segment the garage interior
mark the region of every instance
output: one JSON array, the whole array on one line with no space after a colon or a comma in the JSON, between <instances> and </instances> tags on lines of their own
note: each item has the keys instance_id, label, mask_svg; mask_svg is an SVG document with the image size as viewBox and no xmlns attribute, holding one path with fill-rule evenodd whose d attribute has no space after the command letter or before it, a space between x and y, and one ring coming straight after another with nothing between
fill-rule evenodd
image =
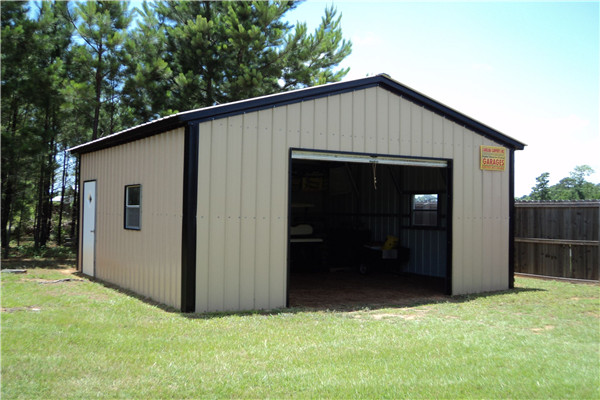
<instances>
[{"instance_id":1,"label":"garage interior","mask_svg":"<svg viewBox=\"0 0 600 400\"><path fill-rule=\"evenodd\" d=\"M389 304L408 304L416 298L444 296L450 292L450 269L448 263L448 207L450 195L448 180L450 175L447 161L400 158L380 156L294 151L291 157L288 298L288 307L347 308Z\"/></svg>"}]
</instances>

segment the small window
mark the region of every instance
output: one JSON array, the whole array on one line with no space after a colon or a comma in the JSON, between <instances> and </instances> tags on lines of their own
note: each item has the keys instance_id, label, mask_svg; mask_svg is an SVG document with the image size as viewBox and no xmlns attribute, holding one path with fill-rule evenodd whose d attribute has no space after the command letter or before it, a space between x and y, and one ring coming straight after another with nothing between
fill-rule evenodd
<instances>
[{"instance_id":1,"label":"small window","mask_svg":"<svg viewBox=\"0 0 600 400\"><path fill-rule=\"evenodd\" d=\"M414 194L412 201L412 226L434 227L438 226L438 194Z\"/></svg>"},{"instance_id":2,"label":"small window","mask_svg":"<svg viewBox=\"0 0 600 400\"><path fill-rule=\"evenodd\" d=\"M141 230L141 185L129 185L125 187L125 229Z\"/></svg>"}]
</instances>

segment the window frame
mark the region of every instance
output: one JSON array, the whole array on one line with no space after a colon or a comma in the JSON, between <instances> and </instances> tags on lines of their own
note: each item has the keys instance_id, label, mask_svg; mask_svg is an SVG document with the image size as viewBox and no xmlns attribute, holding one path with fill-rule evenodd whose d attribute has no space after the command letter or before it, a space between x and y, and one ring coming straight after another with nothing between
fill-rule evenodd
<instances>
[{"instance_id":1,"label":"window frame","mask_svg":"<svg viewBox=\"0 0 600 400\"><path fill-rule=\"evenodd\" d=\"M137 231L141 230L142 214L142 184L131 184L129 185L125 185L124 194L124 218L123 222L125 230L133 230ZM139 216L139 222L137 226L133 225L128 225L128 211L132 209L137 209ZM129 200L129 188L139 188L139 204L128 204Z\"/></svg>"},{"instance_id":2,"label":"window frame","mask_svg":"<svg viewBox=\"0 0 600 400\"><path fill-rule=\"evenodd\" d=\"M412 193L410 199L410 226L414 228L425 228L423 229L440 228L441 226L441 217L440 200L441 196L440 193ZM435 195L437 199L436 200L436 209L423 209L419 210L415 208L416 201L414 200L418 196L423 196L426 195ZM423 224L415 223L415 216L421 213L428 212L432 212L435 211L435 224Z\"/></svg>"}]
</instances>

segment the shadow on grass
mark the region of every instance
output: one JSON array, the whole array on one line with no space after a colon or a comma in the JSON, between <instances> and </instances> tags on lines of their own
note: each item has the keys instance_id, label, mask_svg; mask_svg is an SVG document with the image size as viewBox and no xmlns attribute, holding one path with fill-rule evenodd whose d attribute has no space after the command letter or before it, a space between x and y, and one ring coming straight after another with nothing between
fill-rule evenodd
<instances>
[{"instance_id":1,"label":"shadow on grass","mask_svg":"<svg viewBox=\"0 0 600 400\"><path fill-rule=\"evenodd\" d=\"M466 295L450 296L441 294L429 295L412 294L390 301L371 301L367 298L360 302L345 303L339 299L331 298L325 304L313 306L297 306L268 310L260 310L229 312L183 313L175 308L161 303L132 291L102 280L84 275L75 270L72 274L99 284L106 288L136 299L166 312L178 314L185 318L192 319L206 319L221 318L231 316L275 315L282 314L320 312L338 312L343 313L361 311L373 311L394 308L410 308L433 304L448 303L464 303L483 298L487 298L511 294L546 291L544 289L534 288L517 288L501 291ZM71 259L11 259L2 261L2 269L57 269L75 268L75 260Z\"/></svg>"},{"instance_id":2,"label":"shadow on grass","mask_svg":"<svg viewBox=\"0 0 600 400\"><path fill-rule=\"evenodd\" d=\"M1 270L10 269L34 269L38 268L45 269L58 269L75 268L76 264L75 259L69 258L10 258L1 260Z\"/></svg>"},{"instance_id":3,"label":"shadow on grass","mask_svg":"<svg viewBox=\"0 0 600 400\"><path fill-rule=\"evenodd\" d=\"M322 306L308 307L301 306L268 310L259 310L239 312L188 313L183 313L175 311L185 318L194 319L205 319L220 318L230 316L263 315L267 316L271 315L319 312L344 313L363 311L375 311L383 309L409 309L426 305L446 303L464 303L476 300L482 298L494 297L508 294L547 291L543 289L527 288L517 288L498 292L491 292L478 294L454 296L441 295L434 298L417 296L405 299L401 302L394 302L384 303L380 302L372 303L368 301L360 304L330 304Z\"/></svg>"},{"instance_id":4,"label":"shadow on grass","mask_svg":"<svg viewBox=\"0 0 600 400\"><path fill-rule=\"evenodd\" d=\"M464 296L443 296L446 298L437 298L433 299L424 297L417 297L409 299L400 303L396 302L384 303L372 303L366 302L362 304L330 304L326 306L318 307L293 307L268 310L260 310L233 312L182 313L178 311L173 311L178 313L183 317L191 319L209 319L236 316L262 315L266 316L284 314L311 313L315 312L338 313L347 313L361 311L375 311L385 309L408 309L428 305L446 303L466 303L480 298L484 298L514 293L520 293L546 291L543 289L518 288L509 290L498 292Z\"/></svg>"},{"instance_id":5,"label":"shadow on grass","mask_svg":"<svg viewBox=\"0 0 600 400\"><path fill-rule=\"evenodd\" d=\"M362 311L373 311L392 308L403 309L433 304L448 303L464 303L483 298L487 298L511 294L516 294L532 292L545 292L545 289L531 288L517 288L501 291L476 294L452 296L440 295L434 297L418 296L405 297L401 302L368 302L353 304L332 303L322 306L311 307L302 306L264 310L194 313L183 313L175 308L161 303L127 289L122 288L114 284L84 275L79 272L73 274L99 284L109 289L136 299L166 312L178 314L182 317L190 319L207 319L222 318L232 316L270 316L284 314L290 314L320 312L343 313Z\"/></svg>"}]
</instances>

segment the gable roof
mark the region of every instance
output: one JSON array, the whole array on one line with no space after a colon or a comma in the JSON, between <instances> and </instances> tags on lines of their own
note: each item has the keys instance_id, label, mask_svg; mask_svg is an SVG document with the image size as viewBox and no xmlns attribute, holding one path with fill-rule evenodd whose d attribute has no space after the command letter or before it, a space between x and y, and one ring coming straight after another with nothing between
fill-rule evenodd
<instances>
[{"instance_id":1,"label":"gable roof","mask_svg":"<svg viewBox=\"0 0 600 400\"><path fill-rule=\"evenodd\" d=\"M87 153L122 144L188 125L231 116L339 94L375 87L381 87L399 96L407 99L429 110L463 126L483 136L514 150L522 150L525 144L475 120L408 87L394 80L386 74L382 74L374 76L348 81L333 83L290 91L182 112L158 119L70 148L70 152L77 154Z\"/></svg>"}]
</instances>

